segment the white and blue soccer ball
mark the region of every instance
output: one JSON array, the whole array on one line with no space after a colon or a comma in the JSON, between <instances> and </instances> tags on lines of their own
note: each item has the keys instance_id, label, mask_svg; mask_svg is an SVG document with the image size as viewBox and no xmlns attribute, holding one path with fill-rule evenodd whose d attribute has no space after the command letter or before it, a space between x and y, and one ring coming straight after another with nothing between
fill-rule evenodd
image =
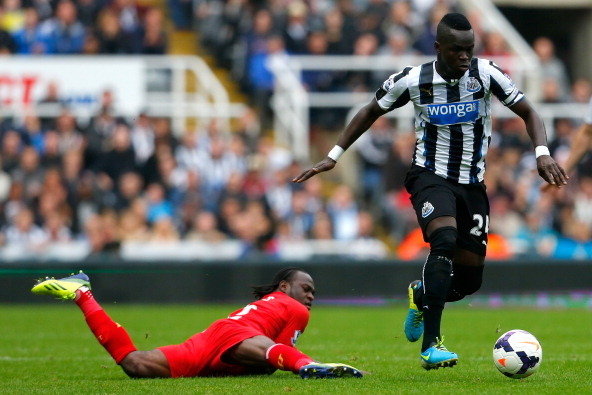
<instances>
[{"instance_id":1,"label":"white and blue soccer ball","mask_svg":"<svg viewBox=\"0 0 592 395\"><path fill-rule=\"evenodd\" d=\"M527 377L535 373L540 367L542 360L542 348L536 337L527 331L518 329L514 329L505 333L499 337L494 346L493 351L493 358L495 366L501 373L510 378L518 379Z\"/></svg>"}]
</instances>

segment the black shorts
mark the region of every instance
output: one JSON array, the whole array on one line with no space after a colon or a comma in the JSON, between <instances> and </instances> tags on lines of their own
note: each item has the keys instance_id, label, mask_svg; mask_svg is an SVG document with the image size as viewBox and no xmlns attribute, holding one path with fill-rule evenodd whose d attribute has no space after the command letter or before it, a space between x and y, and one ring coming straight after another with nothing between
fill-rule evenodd
<instances>
[{"instance_id":1,"label":"black shorts","mask_svg":"<svg viewBox=\"0 0 592 395\"><path fill-rule=\"evenodd\" d=\"M405 187L411 196L410 198L416 213L425 241L429 241L426 235L426 229L431 220L443 216L451 216L456 218L458 234L457 247L468 250L482 256L486 256L487 237L490 207L484 183L470 184L460 184L443 178L424 168L413 165L406 176Z\"/></svg>"}]
</instances>

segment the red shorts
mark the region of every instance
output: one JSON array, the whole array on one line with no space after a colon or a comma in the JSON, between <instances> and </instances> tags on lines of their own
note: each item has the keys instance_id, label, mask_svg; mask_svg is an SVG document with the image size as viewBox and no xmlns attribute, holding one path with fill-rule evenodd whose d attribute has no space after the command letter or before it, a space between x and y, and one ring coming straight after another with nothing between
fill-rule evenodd
<instances>
[{"instance_id":1,"label":"red shorts","mask_svg":"<svg viewBox=\"0 0 592 395\"><path fill-rule=\"evenodd\" d=\"M241 325L231 320L223 319L215 322L206 330L193 336L182 344L159 347L167 359L169 364L172 377L221 376L247 374L246 367L226 363L221 360L222 355L230 348L247 339L264 334L252 328Z\"/></svg>"}]
</instances>

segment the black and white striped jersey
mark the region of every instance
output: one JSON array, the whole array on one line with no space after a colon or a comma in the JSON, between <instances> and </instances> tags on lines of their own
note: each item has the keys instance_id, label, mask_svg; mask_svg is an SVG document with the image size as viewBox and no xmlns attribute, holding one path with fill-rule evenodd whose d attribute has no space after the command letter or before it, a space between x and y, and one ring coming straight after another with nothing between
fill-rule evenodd
<instances>
[{"instance_id":1,"label":"black and white striped jersey","mask_svg":"<svg viewBox=\"0 0 592 395\"><path fill-rule=\"evenodd\" d=\"M491 139L491 96L492 92L505 106L513 106L525 96L516 87L511 79L494 63L485 59L473 58L469 69L459 80L447 81L436 72L435 61L414 67L408 67L396 74L391 75L382 85L376 93L376 100L382 109L389 111L402 106L410 101L414 103L415 116L416 148L413 157L413 164L423 167L443 177L465 185L480 182L484 179L485 159Z\"/></svg>"}]
</instances>

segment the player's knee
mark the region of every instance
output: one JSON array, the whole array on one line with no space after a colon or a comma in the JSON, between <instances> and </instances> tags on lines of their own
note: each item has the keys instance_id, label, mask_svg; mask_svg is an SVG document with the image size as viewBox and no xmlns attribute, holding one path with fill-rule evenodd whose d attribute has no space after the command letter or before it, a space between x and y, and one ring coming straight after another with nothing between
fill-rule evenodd
<instances>
[{"instance_id":1,"label":"player's knee","mask_svg":"<svg viewBox=\"0 0 592 395\"><path fill-rule=\"evenodd\" d=\"M430 254L436 256L442 256L452 260L456 251L457 231L455 227L450 226L446 226L437 229L432 232L429 236L430 250Z\"/></svg>"},{"instance_id":2,"label":"player's knee","mask_svg":"<svg viewBox=\"0 0 592 395\"><path fill-rule=\"evenodd\" d=\"M483 266L464 266L456 265L454 269L453 287L456 292L463 297L469 295L473 294L481 288L483 276Z\"/></svg>"},{"instance_id":3,"label":"player's knee","mask_svg":"<svg viewBox=\"0 0 592 395\"><path fill-rule=\"evenodd\" d=\"M460 292L466 296L469 295L473 294L478 291L481 287L482 283L482 279L474 279L473 282L462 284L460 288Z\"/></svg>"}]
</instances>

